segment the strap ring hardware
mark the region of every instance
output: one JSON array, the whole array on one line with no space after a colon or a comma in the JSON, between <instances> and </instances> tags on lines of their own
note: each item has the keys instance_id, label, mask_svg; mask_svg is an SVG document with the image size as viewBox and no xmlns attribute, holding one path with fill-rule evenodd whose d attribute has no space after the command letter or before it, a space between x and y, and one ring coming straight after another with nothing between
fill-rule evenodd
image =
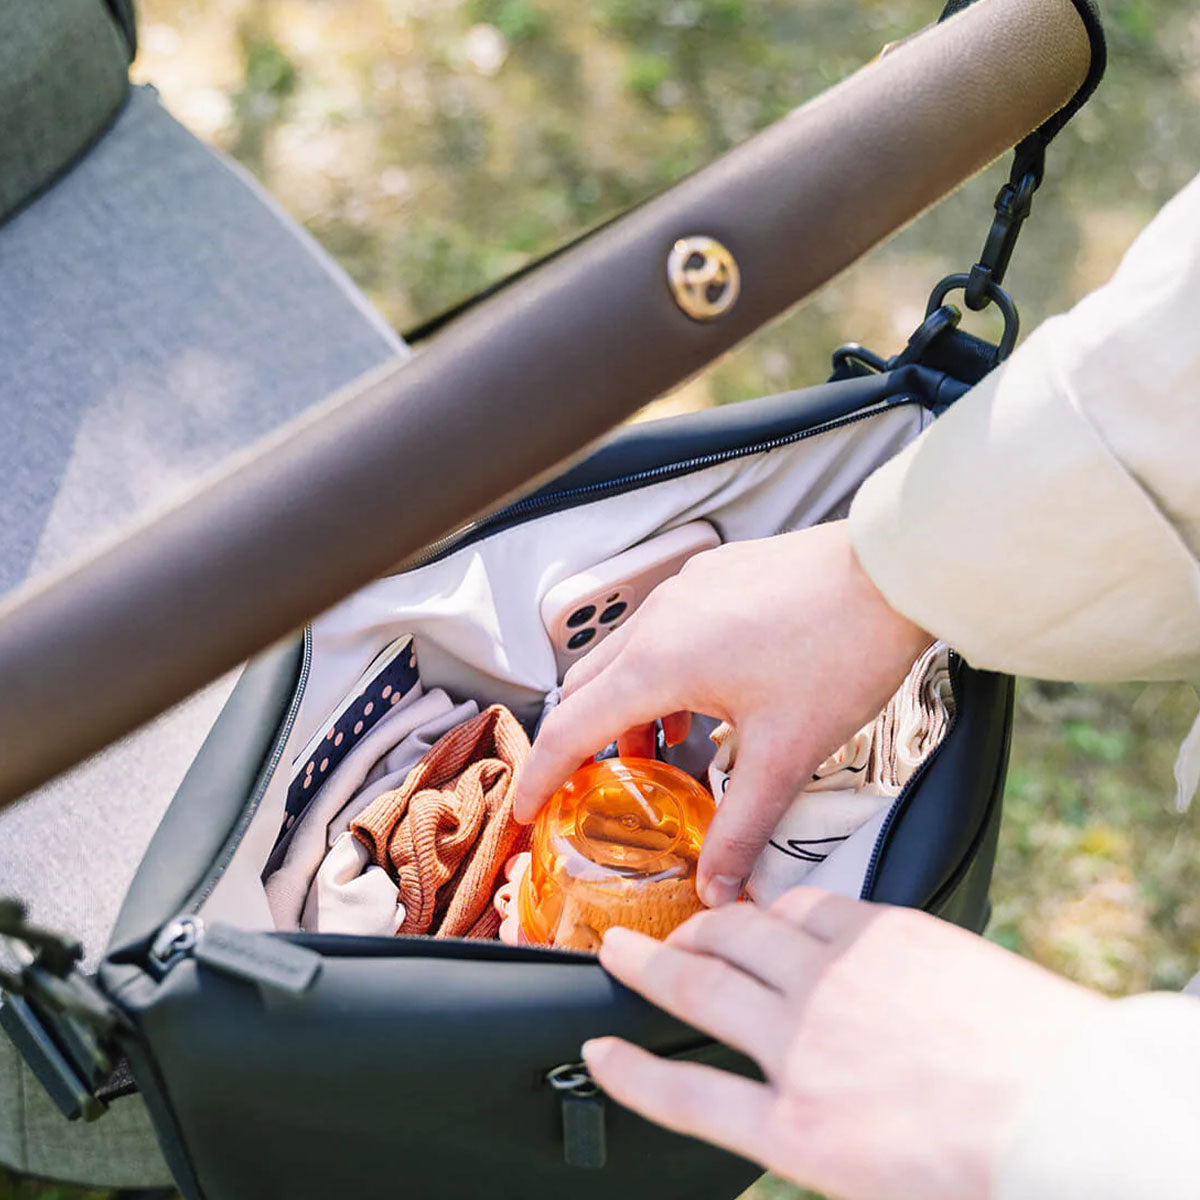
<instances>
[{"instance_id":1,"label":"strap ring hardware","mask_svg":"<svg viewBox=\"0 0 1200 1200\"><path fill-rule=\"evenodd\" d=\"M984 308L989 303L995 303L1004 318L1004 330L996 352L996 363L1001 362L1008 358L1015 346L1020 326L1019 315L1015 304L1010 295L989 277L984 284L986 302L979 308ZM943 306L946 296L949 292L959 288L967 290L972 276L964 273L947 276L934 288L927 306L927 320Z\"/></svg>"}]
</instances>

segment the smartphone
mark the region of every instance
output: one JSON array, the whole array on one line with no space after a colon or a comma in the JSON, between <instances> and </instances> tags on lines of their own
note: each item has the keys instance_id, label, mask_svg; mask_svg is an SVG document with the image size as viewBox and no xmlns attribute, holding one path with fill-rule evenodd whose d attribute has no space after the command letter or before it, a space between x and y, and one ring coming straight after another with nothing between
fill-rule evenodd
<instances>
[{"instance_id":1,"label":"smartphone","mask_svg":"<svg viewBox=\"0 0 1200 1200\"><path fill-rule=\"evenodd\" d=\"M541 619L555 652L559 682L571 665L626 621L658 583L677 573L693 555L722 544L716 528L707 521L697 520L650 538L615 556L559 582L547 591L540 604Z\"/></svg>"}]
</instances>

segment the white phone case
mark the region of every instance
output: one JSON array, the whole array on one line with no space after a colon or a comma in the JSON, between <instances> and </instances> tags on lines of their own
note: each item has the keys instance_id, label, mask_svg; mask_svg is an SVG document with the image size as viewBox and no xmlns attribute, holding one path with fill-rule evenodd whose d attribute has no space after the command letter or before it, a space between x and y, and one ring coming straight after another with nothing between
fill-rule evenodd
<instances>
[{"instance_id":1,"label":"white phone case","mask_svg":"<svg viewBox=\"0 0 1200 1200\"><path fill-rule=\"evenodd\" d=\"M677 573L691 556L721 544L720 536L710 522L697 520L655 536L593 567L562 580L546 593L540 604L542 620L555 651L559 682L571 665L626 621L658 583Z\"/></svg>"}]
</instances>

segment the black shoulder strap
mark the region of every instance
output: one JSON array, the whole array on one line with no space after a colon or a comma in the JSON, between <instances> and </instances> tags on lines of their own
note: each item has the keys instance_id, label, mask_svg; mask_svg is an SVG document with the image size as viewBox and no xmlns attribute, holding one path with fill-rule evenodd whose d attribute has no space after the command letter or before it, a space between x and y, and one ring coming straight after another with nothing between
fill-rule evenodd
<instances>
[{"instance_id":1,"label":"black shoulder strap","mask_svg":"<svg viewBox=\"0 0 1200 1200\"><path fill-rule=\"evenodd\" d=\"M999 352L1000 359L1011 351L1019 323L1012 301L1000 288L1022 226L1029 215L1033 196L1044 178L1046 147L1095 91L1105 71L1107 58L1106 40L1095 0L1071 0L1086 29L1090 47L1089 70L1077 92L1067 104L1017 145L1009 179L996 196L994 220L979 260L966 275L948 277L939 284L930 302L928 318L941 306L947 290L963 287L966 305L975 312L992 303L998 303L1005 313L1006 335ZM946 0L939 22L944 21L970 6L976 0Z\"/></svg>"}]
</instances>

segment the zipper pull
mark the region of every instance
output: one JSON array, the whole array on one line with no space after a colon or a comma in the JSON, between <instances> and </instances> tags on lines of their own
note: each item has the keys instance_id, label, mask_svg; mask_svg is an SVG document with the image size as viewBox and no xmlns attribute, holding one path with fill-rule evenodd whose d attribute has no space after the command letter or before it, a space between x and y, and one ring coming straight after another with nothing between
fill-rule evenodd
<instances>
[{"instance_id":1,"label":"zipper pull","mask_svg":"<svg viewBox=\"0 0 1200 1200\"><path fill-rule=\"evenodd\" d=\"M307 992L319 974L322 963L321 956L312 950L266 934L247 931L223 924L206 925L199 917L182 916L167 924L156 939L150 952L151 963L160 979L183 958L192 958L198 963L225 975L297 996Z\"/></svg>"},{"instance_id":2,"label":"zipper pull","mask_svg":"<svg viewBox=\"0 0 1200 1200\"><path fill-rule=\"evenodd\" d=\"M161 980L182 958L189 957L204 930L204 925L199 917L184 915L172 920L162 927L153 942L148 957L150 967L156 978Z\"/></svg>"},{"instance_id":3,"label":"zipper pull","mask_svg":"<svg viewBox=\"0 0 1200 1200\"><path fill-rule=\"evenodd\" d=\"M569 1166L596 1170L605 1166L607 1155L604 1098L583 1062L562 1064L546 1074L546 1081L560 1097L562 1116L564 1162Z\"/></svg>"}]
</instances>

